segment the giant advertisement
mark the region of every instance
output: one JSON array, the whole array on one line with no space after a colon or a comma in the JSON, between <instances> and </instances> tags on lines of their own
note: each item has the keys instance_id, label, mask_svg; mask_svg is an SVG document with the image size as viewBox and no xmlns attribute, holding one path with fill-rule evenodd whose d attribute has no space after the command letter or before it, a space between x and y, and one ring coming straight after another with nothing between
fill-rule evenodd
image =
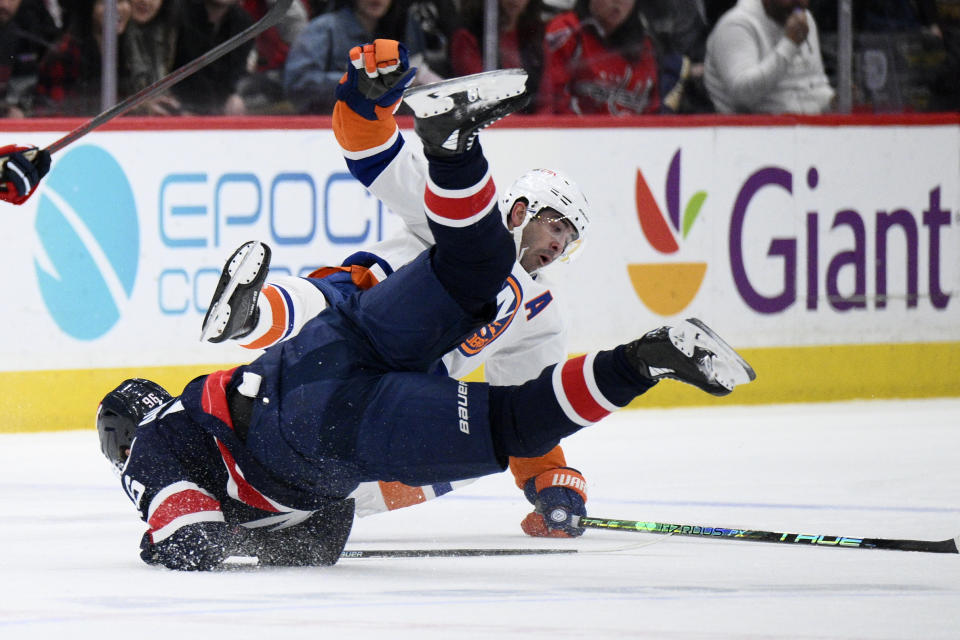
<instances>
[{"instance_id":1,"label":"giant advertisement","mask_svg":"<svg viewBox=\"0 0 960 640\"><path fill-rule=\"evenodd\" d=\"M811 400L895 394L896 383L846 380L846 367L957 366L960 337L960 129L954 122L925 125L608 127L591 128L495 127L481 138L501 190L527 168L559 168L579 182L591 204L593 223L582 249L572 262L549 267L544 274L568 314L571 353L613 346L680 317L698 316L765 365L768 373L751 401ZM251 353L235 347L199 343L200 324L224 259L245 239L263 239L274 248L274 272L298 275L335 262L395 232L401 223L349 175L329 129L310 130L112 131L92 134L57 154L51 173L26 206L2 206L5 332L0 333L0 377L19 397L7 400L18 428L87 427L90 416L71 423L76 406L90 407L113 379L141 372L176 377L179 384L211 367L249 360ZM960 394L959 383L916 381L906 395ZM786 370L809 365L829 377L835 395ZM53 381L79 380L55 407L42 400ZM61 135L55 132L8 134L41 145Z\"/></svg>"}]
</instances>

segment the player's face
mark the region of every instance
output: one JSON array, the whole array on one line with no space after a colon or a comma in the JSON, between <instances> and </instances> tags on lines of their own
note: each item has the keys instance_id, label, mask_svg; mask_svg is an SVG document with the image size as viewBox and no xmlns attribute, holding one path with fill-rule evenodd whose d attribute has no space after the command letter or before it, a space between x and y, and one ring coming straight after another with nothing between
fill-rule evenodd
<instances>
[{"instance_id":1,"label":"player's face","mask_svg":"<svg viewBox=\"0 0 960 640\"><path fill-rule=\"evenodd\" d=\"M575 227L559 213L550 209L543 209L525 226L522 234L520 264L528 272L532 272L550 264L562 255L567 246L578 238L578 233Z\"/></svg>"},{"instance_id":2,"label":"player's face","mask_svg":"<svg viewBox=\"0 0 960 640\"><path fill-rule=\"evenodd\" d=\"M21 3L21 0L0 0L0 24L5 24L11 20L17 12Z\"/></svg>"}]
</instances>

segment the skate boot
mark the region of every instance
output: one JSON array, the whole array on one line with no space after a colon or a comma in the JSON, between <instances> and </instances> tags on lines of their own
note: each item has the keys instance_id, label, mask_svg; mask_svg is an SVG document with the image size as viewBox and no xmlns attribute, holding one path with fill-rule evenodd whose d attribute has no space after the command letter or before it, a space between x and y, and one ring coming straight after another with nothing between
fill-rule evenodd
<instances>
[{"instance_id":1,"label":"skate boot","mask_svg":"<svg viewBox=\"0 0 960 640\"><path fill-rule=\"evenodd\" d=\"M755 379L756 375L752 367L721 338L699 319L691 318L674 327L664 327L651 331L639 339L627 345L626 354L628 361L644 376L653 380L671 378L690 384L716 396L728 395L737 384L745 384Z\"/></svg>"},{"instance_id":2,"label":"skate boot","mask_svg":"<svg viewBox=\"0 0 960 640\"><path fill-rule=\"evenodd\" d=\"M521 69L505 69L475 74L451 79L406 90L403 101L414 111L416 132L423 142L424 150L431 155L448 156L460 154L472 147L473 141L480 130L527 105L530 97L526 90L527 73Z\"/></svg>"},{"instance_id":3,"label":"skate boot","mask_svg":"<svg viewBox=\"0 0 960 640\"><path fill-rule=\"evenodd\" d=\"M249 241L240 246L227 261L224 267L202 325L201 341L217 343L249 334L256 325L259 315L257 301L262 287L268 274L271 255L271 250L266 244L256 241Z\"/></svg>"}]
</instances>

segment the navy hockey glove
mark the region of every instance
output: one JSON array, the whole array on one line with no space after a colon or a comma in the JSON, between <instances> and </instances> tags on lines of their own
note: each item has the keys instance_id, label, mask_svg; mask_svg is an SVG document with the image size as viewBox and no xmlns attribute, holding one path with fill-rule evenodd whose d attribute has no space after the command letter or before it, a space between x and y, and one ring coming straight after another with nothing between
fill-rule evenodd
<instances>
[{"instance_id":1,"label":"navy hockey glove","mask_svg":"<svg viewBox=\"0 0 960 640\"><path fill-rule=\"evenodd\" d=\"M154 543L149 531L144 534L140 542L141 558L147 564L164 566L169 569L187 571L208 571L219 567L223 560L230 555L232 539L236 534L232 530L231 526L221 522L199 522L186 525L158 543Z\"/></svg>"},{"instance_id":2,"label":"navy hockey glove","mask_svg":"<svg viewBox=\"0 0 960 640\"><path fill-rule=\"evenodd\" d=\"M46 175L50 168L51 158L49 152L33 147L21 147L14 145L8 145L0 148L0 199L18 205L26 201L34 191L42 178ZM28 159L28 155L32 156L32 160Z\"/></svg>"},{"instance_id":3,"label":"navy hockey glove","mask_svg":"<svg viewBox=\"0 0 960 640\"><path fill-rule=\"evenodd\" d=\"M587 487L583 477L577 470L567 467L562 467L538 474L527 481L524 488L525 497L535 506L535 511L527 515L520 526L527 535L538 537L576 537L584 534L585 528L573 525L573 516L585 517L586 513Z\"/></svg>"},{"instance_id":4,"label":"navy hockey glove","mask_svg":"<svg viewBox=\"0 0 960 640\"><path fill-rule=\"evenodd\" d=\"M350 61L347 72L341 80L336 90L337 99L343 101L355 112L367 120L379 120L384 115L392 115L399 106L404 91L414 79L416 68L409 66L408 52L405 45L395 40L377 39L371 44L354 47L349 51Z\"/></svg>"}]
</instances>

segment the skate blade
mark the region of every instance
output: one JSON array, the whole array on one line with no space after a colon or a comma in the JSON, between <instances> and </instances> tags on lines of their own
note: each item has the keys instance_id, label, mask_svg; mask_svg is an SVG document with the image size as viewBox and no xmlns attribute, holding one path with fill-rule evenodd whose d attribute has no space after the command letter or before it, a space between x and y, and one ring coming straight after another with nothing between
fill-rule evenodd
<instances>
[{"instance_id":1,"label":"skate blade","mask_svg":"<svg viewBox=\"0 0 960 640\"><path fill-rule=\"evenodd\" d=\"M457 104L452 95L465 92L469 103L480 100L489 101L505 100L523 94L526 89L527 73L521 69L501 69L450 79L409 89L404 94L404 101L414 112L417 117L424 118L438 115L452 111Z\"/></svg>"},{"instance_id":2,"label":"skate blade","mask_svg":"<svg viewBox=\"0 0 960 640\"><path fill-rule=\"evenodd\" d=\"M225 273L231 277L223 292L214 303L214 308L209 314L207 321L202 328L200 340L204 342L211 338L218 338L227 327L231 313L229 302L238 286L248 284L254 281L259 273L267 251L260 241L254 241L238 249L225 267Z\"/></svg>"},{"instance_id":3,"label":"skate blade","mask_svg":"<svg viewBox=\"0 0 960 640\"><path fill-rule=\"evenodd\" d=\"M736 363L740 367L730 367L728 371L724 371L724 377L732 379L734 384L745 384L756 379L756 374L753 368L730 345L698 318L689 318L685 320L699 329L715 344L706 343L702 345L728 361Z\"/></svg>"}]
</instances>

